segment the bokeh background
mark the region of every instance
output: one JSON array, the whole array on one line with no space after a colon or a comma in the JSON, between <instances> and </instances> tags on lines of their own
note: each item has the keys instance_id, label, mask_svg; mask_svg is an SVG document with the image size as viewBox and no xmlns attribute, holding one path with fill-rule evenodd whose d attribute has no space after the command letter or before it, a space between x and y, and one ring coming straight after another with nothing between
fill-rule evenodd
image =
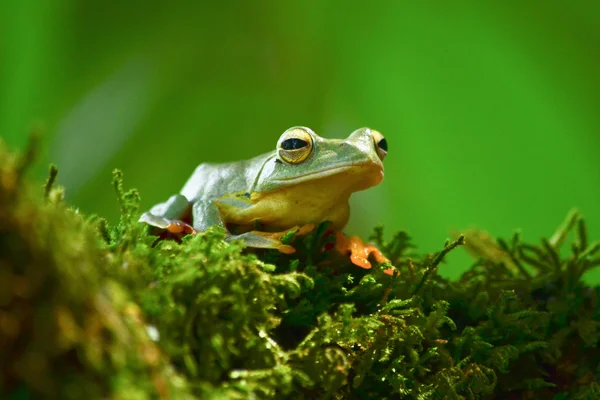
<instances>
[{"instance_id":1,"label":"bokeh background","mask_svg":"<svg viewBox=\"0 0 600 400\"><path fill-rule=\"evenodd\" d=\"M571 207L578 207L588 218L590 235L600 237L600 2L528 1L477 2L415 1L312 1L300 2L270 1L248 2L225 1L3 0L0 4L0 135L13 149L23 149L32 126L44 127L44 149L32 177L43 181L50 161L59 165L59 182L66 187L68 201L85 212L116 218L118 209L110 182L113 167L124 170L127 186L140 189L144 208L175 194L199 162L241 160L273 149L280 133L292 125L307 125L326 137L344 137L361 125L378 129L387 137L390 148L383 185L355 195L349 232L367 235L375 224L384 223L388 234L401 229L409 231L424 252L439 249L451 230L475 225L505 238L517 227L529 241L550 235ZM440 273L454 277L468 265L466 255L455 253Z\"/></svg>"}]
</instances>

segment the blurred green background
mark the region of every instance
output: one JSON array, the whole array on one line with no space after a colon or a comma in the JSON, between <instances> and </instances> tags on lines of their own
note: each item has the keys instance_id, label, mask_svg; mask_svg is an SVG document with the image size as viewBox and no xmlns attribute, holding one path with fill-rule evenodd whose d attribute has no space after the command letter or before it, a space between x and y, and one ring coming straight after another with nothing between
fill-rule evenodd
<instances>
[{"instance_id":1,"label":"blurred green background","mask_svg":"<svg viewBox=\"0 0 600 400\"><path fill-rule=\"evenodd\" d=\"M349 232L367 235L375 224L384 223L388 233L405 228L424 251L438 250L452 229L476 225L502 237L521 227L524 238L537 241L542 235L549 236L571 207L577 206L588 218L591 236L600 237L600 2L521 1L487 2L314 1L300 2L177 1L165 2L98 0L3 0L0 4L0 135L14 149L24 148L30 128L39 123L45 131L43 156L32 175L42 182L50 161L59 165L59 180L67 189L68 201L87 213L97 213L115 219L118 209L110 182L113 167L124 170L127 186L139 188L145 208L177 192L199 162L240 160L273 149L280 134L291 125L306 125L326 137L344 137L361 125L378 129L387 137L389 147L384 184L354 196ZM466 256L456 253L441 274L456 276L466 264Z\"/></svg>"}]
</instances>

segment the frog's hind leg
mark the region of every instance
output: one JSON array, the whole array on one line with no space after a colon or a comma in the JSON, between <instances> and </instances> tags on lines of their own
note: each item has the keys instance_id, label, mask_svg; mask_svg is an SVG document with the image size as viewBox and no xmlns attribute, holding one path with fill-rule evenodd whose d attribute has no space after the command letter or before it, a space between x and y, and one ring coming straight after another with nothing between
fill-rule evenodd
<instances>
[{"instance_id":1,"label":"frog's hind leg","mask_svg":"<svg viewBox=\"0 0 600 400\"><path fill-rule=\"evenodd\" d=\"M193 234L197 232L187 221L190 215L191 206L187 198L180 193L169 198L166 202L156 205L149 211L142 214L138 221L146 223L152 226L169 232L175 234Z\"/></svg>"},{"instance_id":2,"label":"frog's hind leg","mask_svg":"<svg viewBox=\"0 0 600 400\"><path fill-rule=\"evenodd\" d=\"M342 254L350 254L350 259L353 264L365 269L369 269L373 267L368 259L370 255L379 263L390 262L376 246L368 244L366 246L361 239L357 236L348 237L341 232L336 232L336 250ZM388 275L394 275L395 267L384 270L384 273Z\"/></svg>"}]
</instances>

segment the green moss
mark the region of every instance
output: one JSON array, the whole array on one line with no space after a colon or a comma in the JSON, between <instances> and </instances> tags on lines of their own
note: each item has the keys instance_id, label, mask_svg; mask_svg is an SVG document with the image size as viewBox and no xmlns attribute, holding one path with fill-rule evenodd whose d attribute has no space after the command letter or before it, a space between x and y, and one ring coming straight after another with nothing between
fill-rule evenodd
<instances>
[{"instance_id":1,"label":"green moss","mask_svg":"<svg viewBox=\"0 0 600 400\"><path fill-rule=\"evenodd\" d=\"M140 212L138 192L124 189L122 173L115 172L113 181L122 217L114 227L98 216L85 217L63 203L61 188L53 188L57 170L53 168L44 190L33 190L22 178L30 156L21 158L0 149L0 398L48 398L205 398L209 399L284 398L446 399L515 398L599 399L600 352L597 347L600 336L599 288L586 286L581 275L600 264L600 242L589 243L582 217L572 212L553 236L537 245L522 243L517 234L509 241L493 240L480 231L467 232L466 246L478 259L459 280L449 281L436 274L445 254L463 243L464 237L446 245L438 254L417 254L408 234L401 232L385 243L381 227L372 236L400 273L392 278L382 272L389 264L364 271L323 248L332 239L324 236L326 224L294 245L300 250L290 257L274 252L245 253L242 245L224 243L222 230L214 229L179 242L150 237L145 226L136 222ZM569 251L563 250L569 231L576 236Z\"/></svg>"}]
</instances>

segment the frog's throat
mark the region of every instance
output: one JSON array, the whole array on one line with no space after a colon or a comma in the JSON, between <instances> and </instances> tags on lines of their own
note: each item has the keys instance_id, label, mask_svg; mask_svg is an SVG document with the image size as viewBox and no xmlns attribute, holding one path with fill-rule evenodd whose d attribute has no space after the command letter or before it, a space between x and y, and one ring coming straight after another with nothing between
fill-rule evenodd
<instances>
[{"instance_id":1,"label":"frog's throat","mask_svg":"<svg viewBox=\"0 0 600 400\"><path fill-rule=\"evenodd\" d=\"M381 177L376 184L380 182L383 178L383 167L379 164L371 162L364 162L360 163L350 163L333 166L322 170L284 178L272 180L275 182L285 183L287 185L295 183L299 183L312 180L329 177L338 174L364 168L370 168L374 170L372 174L378 178Z\"/></svg>"}]
</instances>

